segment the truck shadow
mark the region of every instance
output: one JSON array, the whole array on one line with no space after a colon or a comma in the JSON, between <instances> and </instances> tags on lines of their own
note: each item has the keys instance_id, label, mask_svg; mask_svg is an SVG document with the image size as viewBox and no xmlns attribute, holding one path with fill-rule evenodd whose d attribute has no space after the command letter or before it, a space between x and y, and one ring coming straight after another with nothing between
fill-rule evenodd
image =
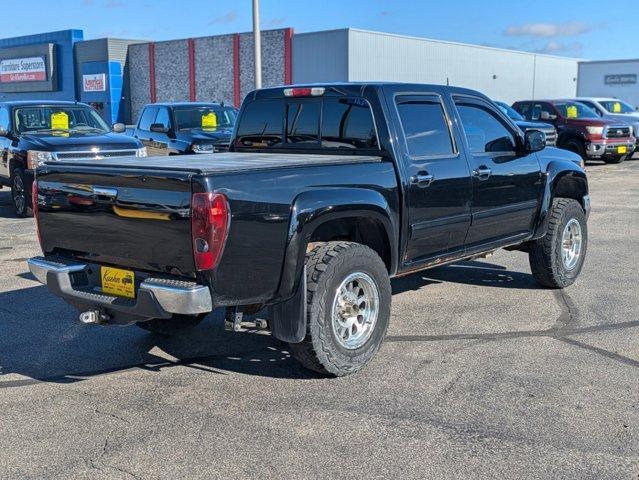
<instances>
[{"instance_id":1,"label":"truck shadow","mask_svg":"<svg viewBox=\"0 0 639 480\"><path fill-rule=\"evenodd\" d=\"M392 284L393 294L397 294L405 292L418 290L431 284L446 283L458 283L467 285L486 286L500 288L523 289L541 289L530 273L510 271L503 266L482 261L464 261L449 265L430 269L393 280Z\"/></svg>"},{"instance_id":2,"label":"truck shadow","mask_svg":"<svg viewBox=\"0 0 639 480\"><path fill-rule=\"evenodd\" d=\"M165 337L147 332L134 326L126 327L85 326L77 320L77 312L42 286L0 293L0 389L24 386L41 382L68 383L78 382L97 376L135 369L157 371L178 367L190 368L222 375L231 373L293 379L317 379L322 377L306 370L293 359L288 346L264 333L231 333L223 330L223 312L215 311L193 330L178 337ZM510 288L535 288L530 275L507 271L504 267L484 262L465 262L393 280L393 293L418 290L434 283L448 282L469 283ZM7 379L8 374L18 374L23 378ZM20 274L26 278L30 274Z\"/></svg>"}]
</instances>

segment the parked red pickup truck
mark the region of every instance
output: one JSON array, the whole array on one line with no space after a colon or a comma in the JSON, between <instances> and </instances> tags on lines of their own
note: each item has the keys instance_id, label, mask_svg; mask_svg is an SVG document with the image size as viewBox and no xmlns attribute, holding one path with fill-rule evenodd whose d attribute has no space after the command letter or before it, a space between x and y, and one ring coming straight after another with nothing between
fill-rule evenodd
<instances>
[{"instance_id":1,"label":"parked red pickup truck","mask_svg":"<svg viewBox=\"0 0 639 480\"><path fill-rule=\"evenodd\" d=\"M531 100L515 102L512 107L529 121L544 121L554 125L558 133L557 146L578 153L584 160L591 159L602 160L607 163L620 163L635 151L636 142L631 126L623 122L601 118L583 103L567 100Z\"/></svg>"}]
</instances>

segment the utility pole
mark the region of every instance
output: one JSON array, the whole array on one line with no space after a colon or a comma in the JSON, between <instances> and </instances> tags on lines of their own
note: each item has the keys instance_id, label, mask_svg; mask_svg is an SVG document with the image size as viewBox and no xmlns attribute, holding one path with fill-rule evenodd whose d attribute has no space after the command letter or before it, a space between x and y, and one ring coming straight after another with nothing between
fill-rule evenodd
<instances>
[{"instance_id":1,"label":"utility pole","mask_svg":"<svg viewBox=\"0 0 639 480\"><path fill-rule=\"evenodd\" d=\"M259 0L253 0L253 24L254 46L255 72L255 88L259 90L262 86L261 52L260 24L259 19Z\"/></svg>"}]
</instances>

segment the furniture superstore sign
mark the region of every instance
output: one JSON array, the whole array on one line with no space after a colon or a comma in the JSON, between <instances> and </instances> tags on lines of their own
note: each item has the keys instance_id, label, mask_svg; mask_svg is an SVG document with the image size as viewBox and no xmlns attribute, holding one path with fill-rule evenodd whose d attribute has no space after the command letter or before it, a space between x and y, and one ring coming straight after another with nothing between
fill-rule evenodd
<instances>
[{"instance_id":1,"label":"furniture superstore sign","mask_svg":"<svg viewBox=\"0 0 639 480\"><path fill-rule=\"evenodd\" d=\"M38 57L32 57L12 59L6 59L0 60L0 82L5 83L40 81L46 81L46 65L44 57L40 56Z\"/></svg>"}]
</instances>

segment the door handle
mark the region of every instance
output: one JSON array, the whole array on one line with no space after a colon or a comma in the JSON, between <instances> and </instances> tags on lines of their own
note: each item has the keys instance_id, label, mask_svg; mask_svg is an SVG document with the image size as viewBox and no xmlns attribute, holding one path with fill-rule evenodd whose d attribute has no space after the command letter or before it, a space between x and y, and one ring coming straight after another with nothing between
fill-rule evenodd
<instances>
[{"instance_id":1,"label":"door handle","mask_svg":"<svg viewBox=\"0 0 639 480\"><path fill-rule=\"evenodd\" d=\"M428 187L432 183L434 179L433 175L426 172L422 173L419 173L411 177L411 183L418 186L420 188L424 188Z\"/></svg>"},{"instance_id":2,"label":"door handle","mask_svg":"<svg viewBox=\"0 0 639 480\"><path fill-rule=\"evenodd\" d=\"M483 165L472 171L473 175L473 176L477 177L480 180L484 180L488 179L491 175L492 174L492 170L484 165Z\"/></svg>"}]
</instances>

